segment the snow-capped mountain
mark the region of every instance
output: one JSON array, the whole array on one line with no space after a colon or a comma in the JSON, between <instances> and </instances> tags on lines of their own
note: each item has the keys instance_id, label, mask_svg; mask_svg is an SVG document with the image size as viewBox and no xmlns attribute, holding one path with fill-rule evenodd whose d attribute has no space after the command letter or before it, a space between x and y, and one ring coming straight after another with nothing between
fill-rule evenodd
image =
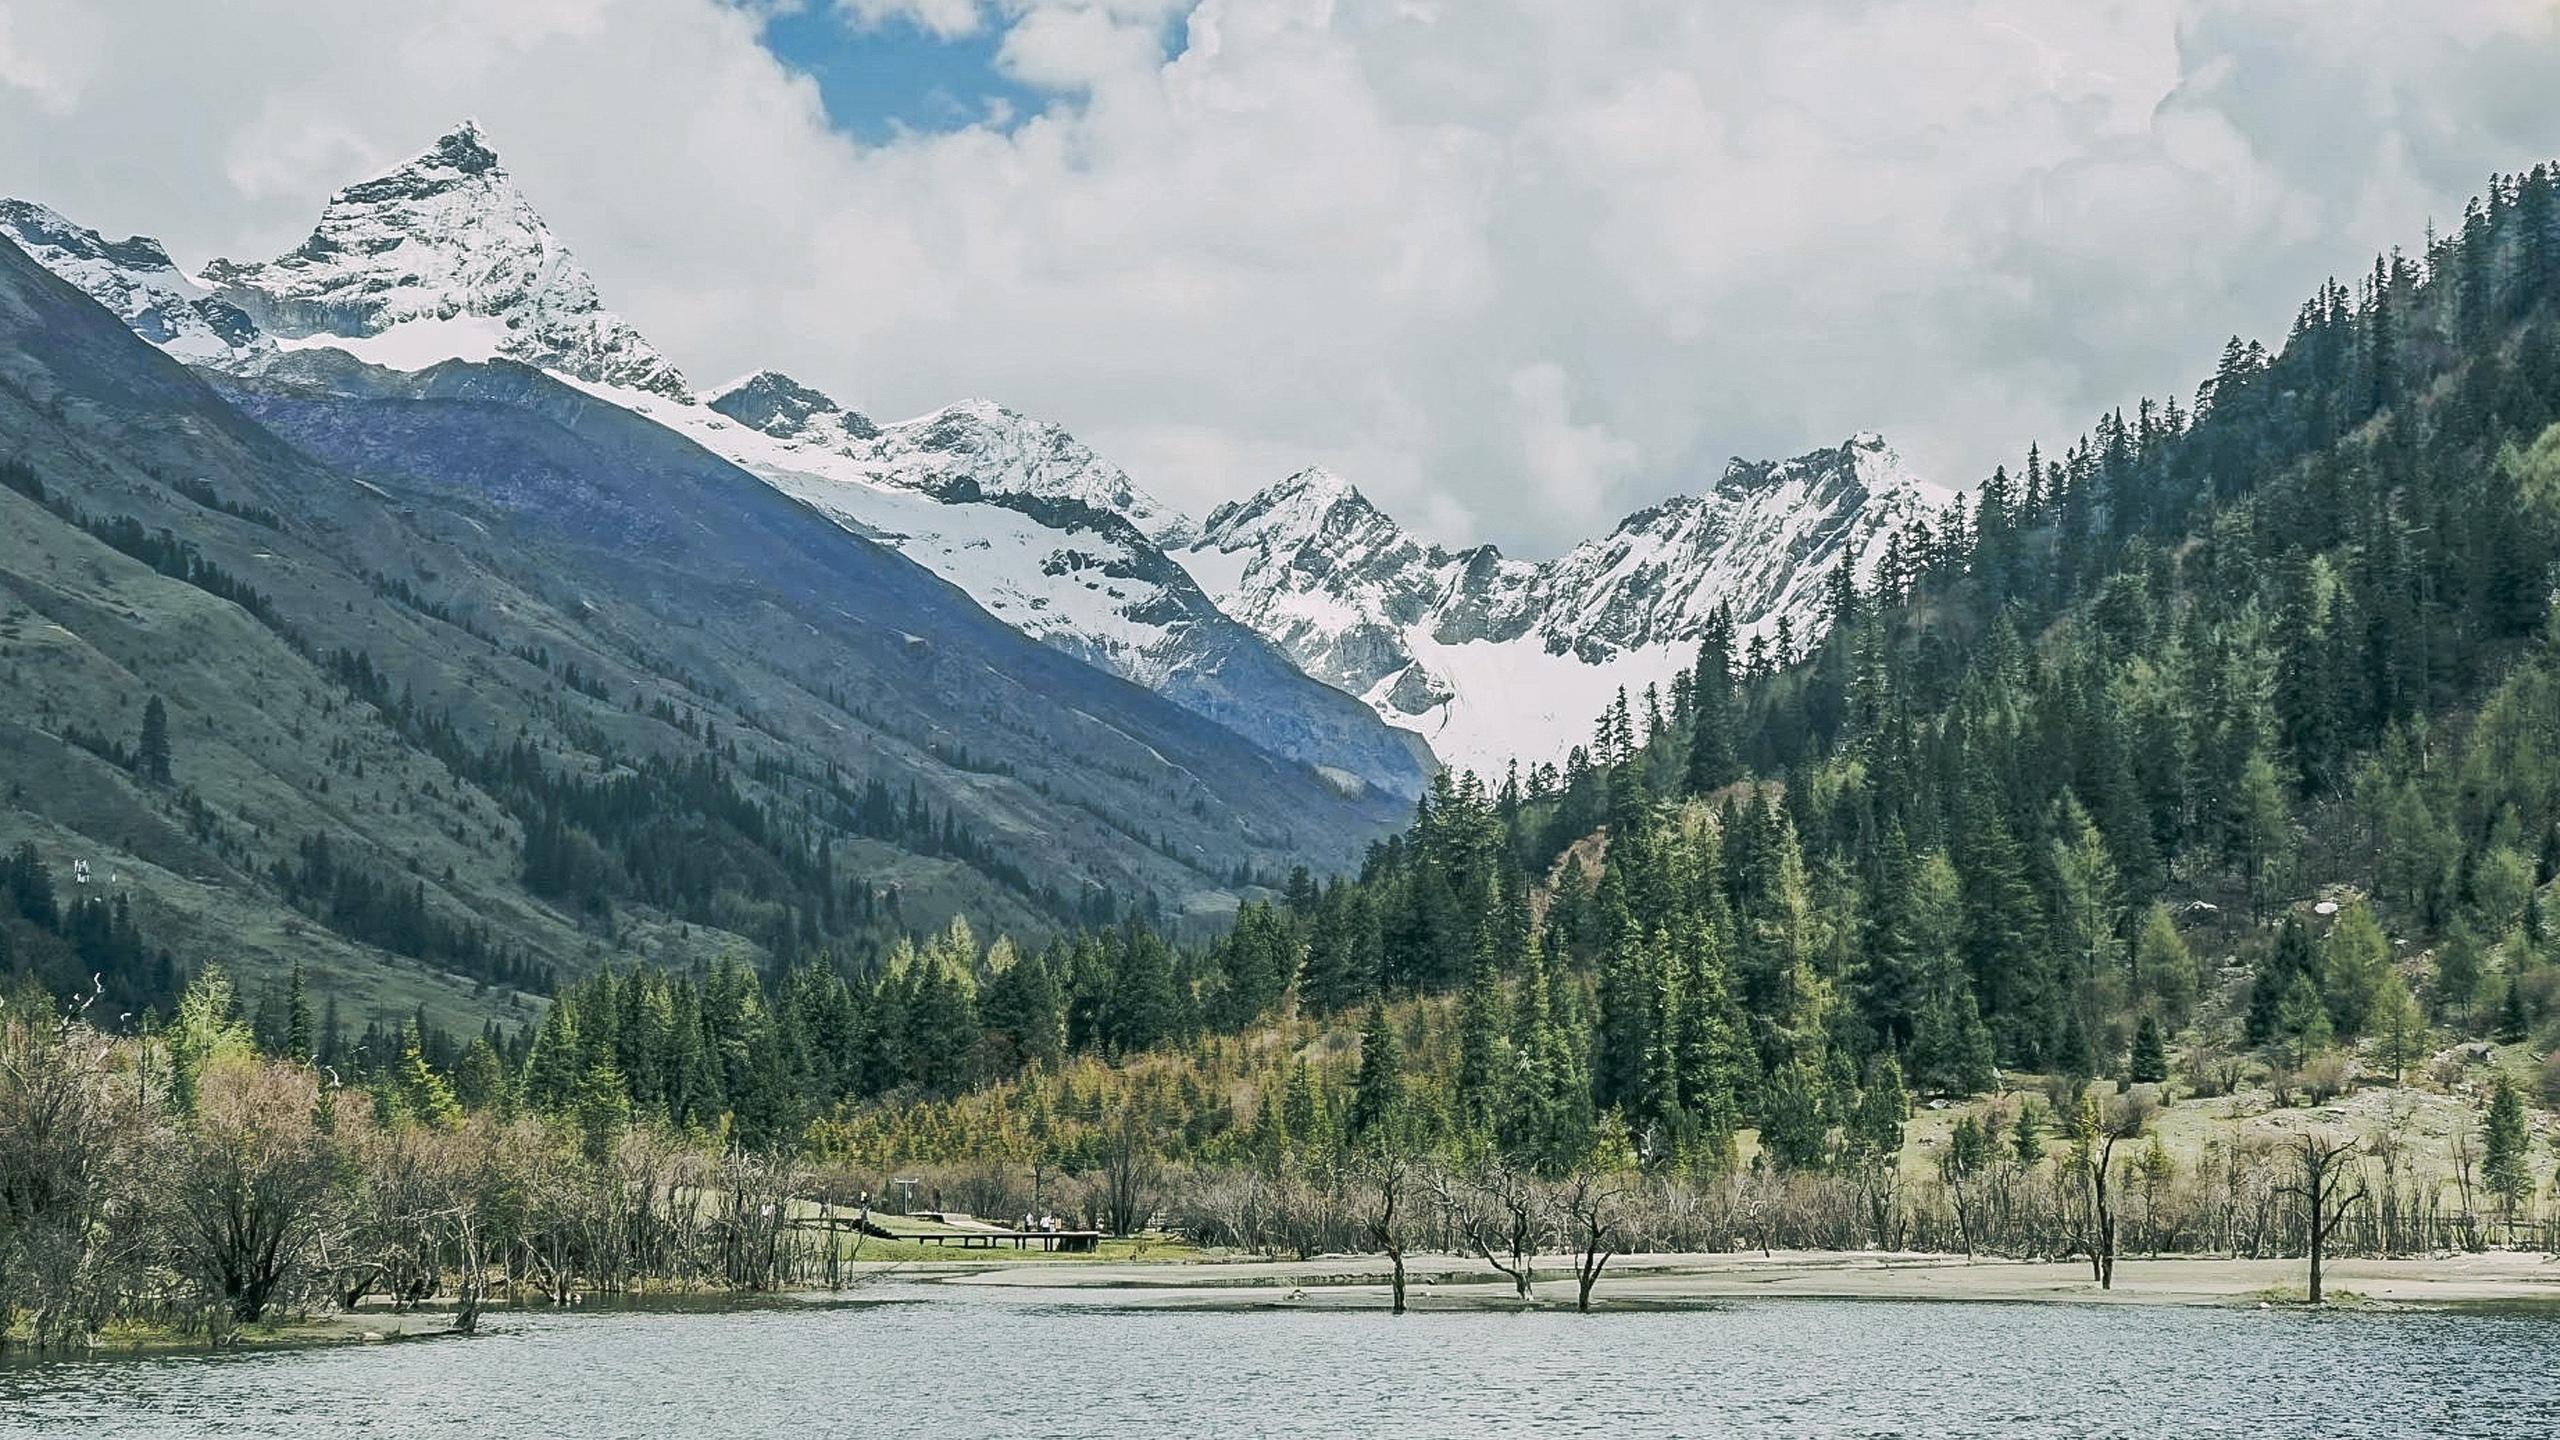
<instances>
[{"instance_id":1,"label":"snow-capped mountain","mask_svg":"<svg viewBox=\"0 0 2560 1440\"><path fill-rule=\"evenodd\" d=\"M1131 478L1056 424L1033 419L991 401L972 398L887 428L780 372L760 371L706 397L709 408L779 440L859 461L877 482L956 502L986 499L1072 502L1128 522L1153 544L1170 550L1196 539L1197 524L1144 491Z\"/></svg>"},{"instance_id":2,"label":"snow-capped mountain","mask_svg":"<svg viewBox=\"0 0 2560 1440\"><path fill-rule=\"evenodd\" d=\"M1706 617L1726 603L1747 638L1789 621L1811 639L1825 576L1854 557L1867 579L1886 533L1944 507L1951 493L1919 479L1873 434L1781 463L1732 463L1706 494L1667 499L1551 561L1510 560L1489 546L1454 551L1416 540L1336 475L1312 468L1195 523L1059 427L977 399L887 425L775 370L697 395L669 360L600 301L596 287L515 185L477 127L466 122L411 162L337 193L302 246L268 263L212 262L191 279L154 240L108 241L35 204L0 203L0 231L180 359L283 383L322 383L321 347L404 372L452 361L519 360L668 429L943 578L1004 623L1347 782L1414 794L1431 757L1481 770L1562 757L1621 686L1636 694L1689 663Z\"/></svg>"},{"instance_id":3,"label":"snow-capped mountain","mask_svg":"<svg viewBox=\"0 0 2560 1440\"><path fill-rule=\"evenodd\" d=\"M345 188L329 201L313 234L291 252L265 262L211 261L199 275L204 288L243 311L281 345L324 343L393 369L414 369L445 359L507 357L566 375L677 398L690 393L680 372L626 322L602 306L594 282L523 196L474 123L466 121L422 155L375 179Z\"/></svg>"},{"instance_id":4,"label":"snow-capped mountain","mask_svg":"<svg viewBox=\"0 0 2560 1440\"><path fill-rule=\"evenodd\" d=\"M593 284L503 170L477 127L466 123L412 162L338 193L303 246L265 265L214 261L191 283L153 241L108 242L36 207L55 243L29 252L183 359L286 383L328 383L318 348L395 370L418 371L449 361L519 360L673 431L941 577L1011 627L1166 697L1272 751L1326 771L1341 786L1417 795L1432 763L1427 748L1340 691L1309 678L1266 639L1222 613L1162 547L1189 543L1197 528L1059 427L977 400L885 427L788 376L765 370L703 397L643 337L602 305ZM189 303L234 320L232 344L202 344Z\"/></svg>"},{"instance_id":5,"label":"snow-capped mountain","mask_svg":"<svg viewBox=\"0 0 2560 1440\"><path fill-rule=\"evenodd\" d=\"M1311 469L1211 514L1198 541L1178 556L1224 609L1274 639L1309 673L1362 697L1385 718L1423 734L1444 762L1491 772L1510 759L1551 760L1582 739L1620 686L1636 694L1692 663L1706 620L1726 604L1744 636L1773 633L1784 618L1799 637L1817 632L1823 583L1837 564L1856 563L1861 581L1870 580L1886 534L1943 510L1954 493L1911 474L1879 435L1859 434L1840 446L1780 462L1733 461L1707 494L1676 497L1628 517L1611 532L1542 563L1507 559L1490 545L1454 552L1419 542L1336 475Z\"/></svg>"},{"instance_id":6,"label":"snow-capped mountain","mask_svg":"<svg viewBox=\"0 0 2560 1440\"><path fill-rule=\"evenodd\" d=\"M225 360L267 344L252 318L235 305L212 296L178 268L158 241L139 236L113 242L41 205L22 200L0 200L0 232L49 269L80 287L143 337L183 360L202 362Z\"/></svg>"},{"instance_id":7,"label":"snow-capped mountain","mask_svg":"<svg viewBox=\"0 0 2560 1440\"><path fill-rule=\"evenodd\" d=\"M1268 640L1222 612L1161 546L1187 542L1196 528L1060 428L984 401L970 401L884 427L788 376L768 371L747 378L695 407L628 403L866 537L890 546L959 587L1013 627L1172 699L1286 755L1392 792L1413 793L1428 766L1421 747L1379 726L1350 697L1310 680Z\"/></svg>"}]
</instances>

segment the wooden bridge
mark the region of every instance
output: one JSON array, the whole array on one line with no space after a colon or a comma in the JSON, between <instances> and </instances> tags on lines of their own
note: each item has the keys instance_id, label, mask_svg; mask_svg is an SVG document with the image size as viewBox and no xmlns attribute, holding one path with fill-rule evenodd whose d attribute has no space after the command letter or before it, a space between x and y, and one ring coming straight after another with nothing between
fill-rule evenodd
<instances>
[{"instance_id":1,"label":"wooden bridge","mask_svg":"<svg viewBox=\"0 0 2560 1440\"><path fill-rule=\"evenodd\" d=\"M893 1216L874 1211L864 1213L855 1223L865 1233L879 1238L963 1249L1033 1249L1064 1254L1092 1254L1098 1249L1099 1230L1025 1229L996 1226L969 1216L948 1212L928 1212L912 1216Z\"/></svg>"}]
</instances>

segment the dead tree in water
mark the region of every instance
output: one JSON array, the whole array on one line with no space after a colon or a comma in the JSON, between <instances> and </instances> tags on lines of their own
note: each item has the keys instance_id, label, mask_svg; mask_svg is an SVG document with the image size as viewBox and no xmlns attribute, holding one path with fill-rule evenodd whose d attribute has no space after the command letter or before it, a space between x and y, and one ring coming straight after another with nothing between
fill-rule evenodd
<instances>
[{"instance_id":1,"label":"dead tree in water","mask_svg":"<svg viewBox=\"0 0 2560 1440\"><path fill-rule=\"evenodd\" d=\"M1435 1172L1434 1185L1445 1208L1458 1217L1455 1228L1484 1260L1513 1283L1517 1297L1524 1302L1532 1299L1535 1261L1547 1228L1540 1188L1533 1174L1496 1159L1464 1184L1474 1195L1460 1194L1460 1180L1446 1171Z\"/></svg>"},{"instance_id":2,"label":"dead tree in water","mask_svg":"<svg viewBox=\"0 0 2560 1440\"><path fill-rule=\"evenodd\" d=\"M1362 1153L1357 1166L1373 1192L1366 1219L1371 1241L1385 1253L1391 1264L1391 1313L1400 1315L1406 1312L1405 1225L1405 1202L1413 1176L1413 1162L1390 1135L1381 1135Z\"/></svg>"},{"instance_id":3,"label":"dead tree in water","mask_svg":"<svg viewBox=\"0 0 2560 1440\"><path fill-rule=\"evenodd\" d=\"M1615 1180L1586 1166L1556 1188L1553 1203L1561 1231L1572 1255L1578 1286L1577 1310L1588 1314L1593 1290L1609 1260L1614 1256L1622 1240L1621 1193Z\"/></svg>"},{"instance_id":4,"label":"dead tree in water","mask_svg":"<svg viewBox=\"0 0 2560 1440\"><path fill-rule=\"evenodd\" d=\"M2365 1198L2366 1186L2361 1172L2350 1176L2347 1168L2357 1153L2357 1143L2352 1138L2341 1141L2317 1131L2307 1131L2296 1140L2293 1152L2301 1170L2297 1182L2277 1186L2278 1192L2298 1198L2304 1205L2308 1259L2308 1303L2324 1304L2323 1267L2329 1238L2348 1212Z\"/></svg>"}]
</instances>

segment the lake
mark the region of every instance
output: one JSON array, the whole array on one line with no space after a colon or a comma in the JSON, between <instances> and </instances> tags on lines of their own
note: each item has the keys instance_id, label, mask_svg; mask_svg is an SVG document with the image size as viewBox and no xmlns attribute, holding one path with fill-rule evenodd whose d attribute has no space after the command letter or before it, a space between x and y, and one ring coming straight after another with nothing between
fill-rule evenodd
<instances>
[{"instance_id":1,"label":"lake","mask_svg":"<svg viewBox=\"0 0 2560 1440\"><path fill-rule=\"evenodd\" d=\"M86 1437L556 1437L560 1440L727 1440L731 1437L1200 1437L1384 1435L1477 1439L1524 1432L1686 1437L1721 1432L1833 1436L2528 1436L2560 1429L2560 1322L2547 1315L2325 1313L2177 1307L1774 1299L1699 1309L1602 1313L1211 1311L1127 1308L1090 1294L902 1284L845 1301L720 1310L493 1313L477 1338L224 1355L0 1366L0 1434Z\"/></svg>"}]
</instances>

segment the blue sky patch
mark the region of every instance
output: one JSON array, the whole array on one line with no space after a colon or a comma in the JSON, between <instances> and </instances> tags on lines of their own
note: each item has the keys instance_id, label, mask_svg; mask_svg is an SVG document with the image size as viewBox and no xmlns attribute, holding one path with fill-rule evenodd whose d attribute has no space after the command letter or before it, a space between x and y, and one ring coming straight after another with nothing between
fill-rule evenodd
<instances>
[{"instance_id":1,"label":"blue sky patch","mask_svg":"<svg viewBox=\"0 0 2560 1440\"><path fill-rule=\"evenodd\" d=\"M1050 97L1003 75L995 63L1004 32L991 24L970 35L946 39L900 18L867 29L849 22L830 5L821 1L769 17L762 40L778 59L817 81L827 114L836 128L866 143L881 143L906 132L947 132L1001 117L1001 129L1041 111Z\"/></svg>"}]
</instances>

